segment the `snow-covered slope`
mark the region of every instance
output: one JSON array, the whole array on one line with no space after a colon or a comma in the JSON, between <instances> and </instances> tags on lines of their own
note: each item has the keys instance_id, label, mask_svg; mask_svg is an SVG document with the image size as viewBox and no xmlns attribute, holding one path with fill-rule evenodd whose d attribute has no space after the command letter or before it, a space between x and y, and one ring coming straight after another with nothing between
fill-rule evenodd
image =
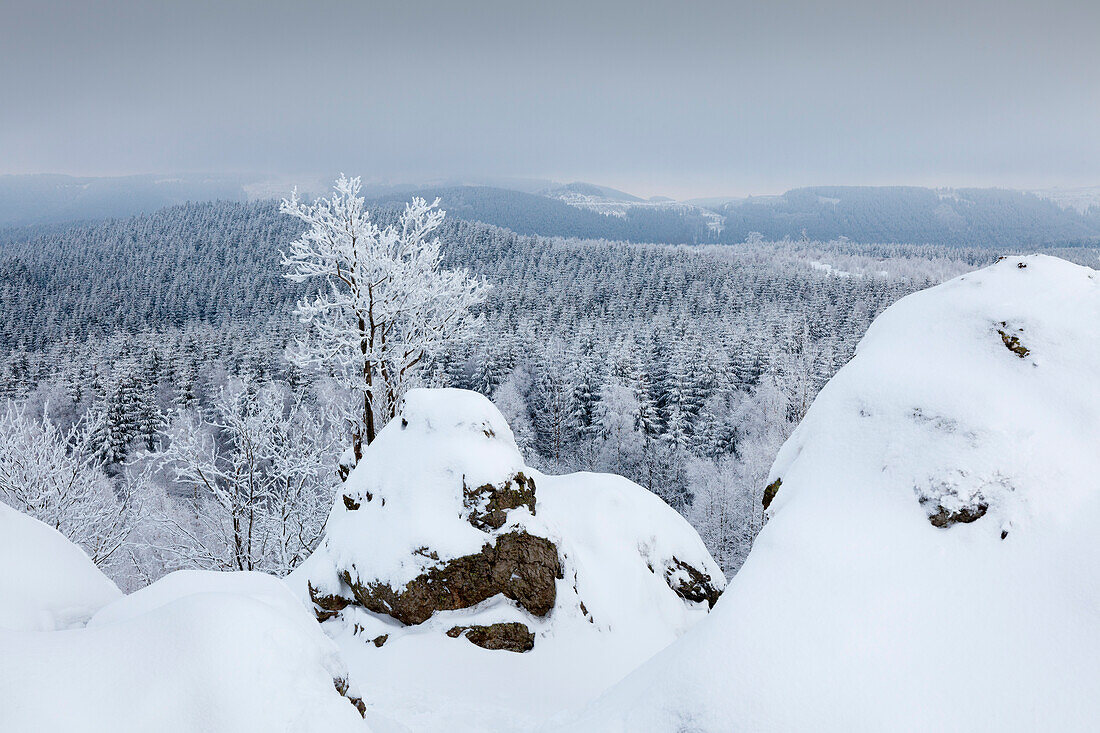
<instances>
[{"instance_id":1,"label":"snow-covered slope","mask_svg":"<svg viewBox=\"0 0 1100 733\"><path fill-rule=\"evenodd\" d=\"M336 639L369 705L416 731L515 730L532 727L562 709L591 699L705 616L725 580L691 525L655 496L621 477L593 474L546 476L526 467L504 418L483 395L460 390L414 390L408 394L401 414L380 433L337 497L322 545L288 580L304 598L313 601L327 631Z\"/></svg>"},{"instance_id":2,"label":"snow-covered slope","mask_svg":"<svg viewBox=\"0 0 1100 733\"><path fill-rule=\"evenodd\" d=\"M1094 730L1100 717L1100 494L1100 273L1050 257L1013 258L906 298L887 309L871 326L852 361L827 385L780 453L770 479L777 487L768 522L742 570L705 621L606 694L564 729L582 731L881 730Z\"/></svg>"},{"instance_id":3,"label":"snow-covered slope","mask_svg":"<svg viewBox=\"0 0 1100 733\"><path fill-rule=\"evenodd\" d=\"M83 551L54 529L0 502L0 629L35 631L47 631L82 626L99 608L121 596L119 589L97 568Z\"/></svg>"},{"instance_id":4,"label":"snow-covered slope","mask_svg":"<svg viewBox=\"0 0 1100 733\"><path fill-rule=\"evenodd\" d=\"M20 600L32 561L38 573L30 590L68 588L70 596L36 594L37 607L48 612L46 619L72 621L103 604L86 628L57 631L30 631L28 623L5 623L0 632L0 731L116 733L154 731L169 733L371 731L354 704L355 693L336 647L281 580L256 573L213 573L192 571L173 574L129 596L120 596L76 548L51 530L5 507L0 514L0 540L4 546L0 603L7 621L28 619L26 607L12 617L12 602ZM22 575L7 572L15 564Z\"/></svg>"}]
</instances>

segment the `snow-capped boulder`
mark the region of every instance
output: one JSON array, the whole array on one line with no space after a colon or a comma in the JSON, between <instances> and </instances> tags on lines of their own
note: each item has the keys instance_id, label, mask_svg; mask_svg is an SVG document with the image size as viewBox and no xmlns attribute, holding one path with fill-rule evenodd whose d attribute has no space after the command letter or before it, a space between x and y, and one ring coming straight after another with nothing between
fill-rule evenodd
<instances>
[{"instance_id":1,"label":"snow-capped boulder","mask_svg":"<svg viewBox=\"0 0 1100 733\"><path fill-rule=\"evenodd\" d=\"M609 692L563 729L580 731L877 730L1093 730L1100 710L1100 544L1095 539L1100 520L1100 273L1050 257L1015 257L903 299L876 318L851 361L827 384L776 459L771 476L770 518L742 569L708 618Z\"/></svg>"},{"instance_id":2,"label":"snow-capped boulder","mask_svg":"<svg viewBox=\"0 0 1100 733\"><path fill-rule=\"evenodd\" d=\"M337 640L369 699L413 729L508 729L541 718L547 710L588 699L679 635L707 612L726 582L691 525L657 497L621 477L593 474L546 476L525 466L507 423L486 397L464 390L410 390L400 415L381 431L338 494L320 548L288 578ZM417 717L424 706L449 710L446 716Z\"/></svg>"},{"instance_id":3,"label":"snow-capped boulder","mask_svg":"<svg viewBox=\"0 0 1100 733\"><path fill-rule=\"evenodd\" d=\"M370 731L362 718L364 710L333 641L324 634L312 616L279 579L257 573L224 573L188 571L174 574L101 608L85 629L44 634L0 633L0 730L66 731L202 731L233 733L244 731Z\"/></svg>"},{"instance_id":4,"label":"snow-capped boulder","mask_svg":"<svg viewBox=\"0 0 1100 733\"><path fill-rule=\"evenodd\" d=\"M122 596L117 586L96 567L84 552L53 528L0 502L0 629L35 631L48 631L82 626L101 607Z\"/></svg>"}]
</instances>

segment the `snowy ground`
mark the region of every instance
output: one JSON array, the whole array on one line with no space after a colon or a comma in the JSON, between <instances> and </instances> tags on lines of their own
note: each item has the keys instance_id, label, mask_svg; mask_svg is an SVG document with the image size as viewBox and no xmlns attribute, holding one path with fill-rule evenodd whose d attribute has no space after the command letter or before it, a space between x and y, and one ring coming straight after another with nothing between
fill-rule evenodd
<instances>
[{"instance_id":1,"label":"snowy ground","mask_svg":"<svg viewBox=\"0 0 1100 733\"><path fill-rule=\"evenodd\" d=\"M0 504L0 730L70 733L176 732L365 731L371 730L349 700L338 693L334 681L348 678L337 649L281 580L257 573L212 573L195 571L175 573L127 597L96 569L81 550L47 526Z\"/></svg>"},{"instance_id":2,"label":"snowy ground","mask_svg":"<svg viewBox=\"0 0 1100 733\"><path fill-rule=\"evenodd\" d=\"M711 616L612 690L564 729L582 731L874 730L1095 730L1100 705L1100 549L1095 540L1100 507L1100 274L1044 255L1011 259L901 300L876 319L852 360L825 388L776 460L770 480L781 480L767 527Z\"/></svg>"},{"instance_id":3,"label":"snowy ground","mask_svg":"<svg viewBox=\"0 0 1100 733\"><path fill-rule=\"evenodd\" d=\"M179 572L125 597L80 550L51 528L0 504L0 731L226 731L625 731L837 730L1094 730L1100 711L1100 546L1095 541L1100 505L1100 273L1050 257L1013 257L900 300L875 320L850 363L828 383L774 462L768 525L713 611L674 592L690 575L676 560L725 581L694 530L659 499L628 480L603 474L544 475L525 466L504 418L483 396L455 390L413 391L402 416L384 429L335 502L324 546L287 582L259 573ZM353 605L318 625L308 586L338 591L343 569L399 585L497 539L502 532L525 532L553 543L563 566L552 609L541 617L501 595L409 625ZM534 480L536 502L509 507L503 525L490 531L474 522L467 486L499 483L519 470ZM535 635L527 653L482 649L447 629L519 622ZM351 701L361 695L368 705L365 722Z\"/></svg>"},{"instance_id":4,"label":"snowy ground","mask_svg":"<svg viewBox=\"0 0 1100 733\"><path fill-rule=\"evenodd\" d=\"M98 609L121 596L121 592L91 561L83 551L71 543L57 531L36 520L0 503L0 630L25 631L50 631L83 626Z\"/></svg>"}]
</instances>

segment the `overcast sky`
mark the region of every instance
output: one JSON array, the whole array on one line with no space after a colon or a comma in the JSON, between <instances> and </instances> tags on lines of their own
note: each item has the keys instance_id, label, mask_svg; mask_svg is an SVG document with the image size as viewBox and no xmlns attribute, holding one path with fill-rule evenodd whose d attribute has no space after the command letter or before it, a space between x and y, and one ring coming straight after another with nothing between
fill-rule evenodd
<instances>
[{"instance_id":1,"label":"overcast sky","mask_svg":"<svg viewBox=\"0 0 1100 733\"><path fill-rule=\"evenodd\" d=\"M687 196L776 192L810 184L1002 185L1016 187L1100 184L1100 3L1096 0L998 0L652 2L544 0L530 3L435 0L416 2L122 2L0 0L0 173L58 172L85 175L186 172L292 174L348 173L383 182L510 176L592 181L647 195Z\"/></svg>"}]
</instances>

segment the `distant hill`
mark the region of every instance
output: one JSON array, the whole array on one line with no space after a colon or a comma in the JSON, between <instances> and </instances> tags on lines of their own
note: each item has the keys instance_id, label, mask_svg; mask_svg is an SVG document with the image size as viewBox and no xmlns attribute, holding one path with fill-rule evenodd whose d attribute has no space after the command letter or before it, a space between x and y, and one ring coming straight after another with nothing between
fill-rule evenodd
<instances>
[{"instance_id":1,"label":"distant hill","mask_svg":"<svg viewBox=\"0 0 1100 733\"><path fill-rule=\"evenodd\" d=\"M657 197L648 201L621 191L587 183L545 186L536 192L489 186L455 185L416 186L366 185L363 192L375 206L398 206L413 195L439 199L451 217L503 227L521 234L675 244L743 243L755 232L767 240L808 239L826 241L843 237L858 243L905 243L1015 247L1092 245L1100 242L1100 209L1025 192L997 189L933 189L913 187L819 187L795 189L778 196L672 201ZM19 238L19 230L25 226L128 217L182 203L218 200L238 201L278 198L292 190L294 180L268 178L131 176L118 178L80 178L52 175L0 177L0 243ZM323 191L326 185L314 176L296 182L307 196Z\"/></svg>"},{"instance_id":2,"label":"distant hill","mask_svg":"<svg viewBox=\"0 0 1100 733\"><path fill-rule=\"evenodd\" d=\"M442 207L451 217L503 227L522 234L663 243L693 243L716 242L715 235L709 230L709 219L715 217L712 212L680 205L658 206L637 198L637 202L613 202L615 207L624 209L620 213L548 196L490 187L463 186L446 188L429 188L381 196L371 199L377 204L395 204L406 201L412 194L429 198L440 197ZM585 202L604 202L602 198L585 196Z\"/></svg>"},{"instance_id":3,"label":"distant hill","mask_svg":"<svg viewBox=\"0 0 1100 733\"><path fill-rule=\"evenodd\" d=\"M809 239L824 240L846 237L857 242L891 242L994 246L1038 246L1094 243L1100 240L1100 211L1086 213L1061 207L1053 202L1025 192L1000 189L934 189L911 187L815 187L791 190L782 195L738 200L715 206L714 210L726 217L720 241L731 243L743 241L753 232L759 232L766 240L797 239L804 233Z\"/></svg>"},{"instance_id":4,"label":"distant hill","mask_svg":"<svg viewBox=\"0 0 1100 733\"><path fill-rule=\"evenodd\" d=\"M615 189L582 182L574 182L572 183L553 187L540 192L546 195L557 198L564 198L574 195L599 198L611 201L628 202L644 202L643 198Z\"/></svg>"},{"instance_id":5,"label":"distant hill","mask_svg":"<svg viewBox=\"0 0 1100 733\"><path fill-rule=\"evenodd\" d=\"M123 217L143 212L149 213L165 207L191 201L228 200L243 201L248 197L242 180L231 178L182 178L148 175L102 178L84 178L61 175L44 174L40 175L0 175L0 225L18 226Z\"/></svg>"}]
</instances>

